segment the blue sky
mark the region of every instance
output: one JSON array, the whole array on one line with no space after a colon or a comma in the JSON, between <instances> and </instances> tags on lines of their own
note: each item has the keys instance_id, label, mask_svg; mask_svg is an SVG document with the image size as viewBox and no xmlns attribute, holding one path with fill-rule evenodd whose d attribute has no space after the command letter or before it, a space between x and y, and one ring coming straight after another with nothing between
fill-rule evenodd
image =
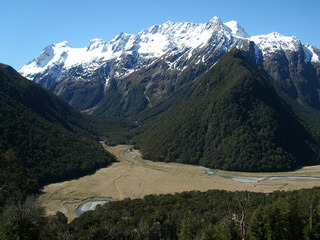
<instances>
[{"instance_id":1,"label":"blue sky","mask_svg":"<svg viewBox=\"0 0 320 240\"><path fill-rule=\"evenodd\" d=\"M121 32L131 33L135 34L144 29L156 24L161 24L169 20L176 22L181 21L201 23L205 23L215 16L219 16L223 22L235 20L251 35L267 34L273 31L290 36L296 36L304 43L309 43L320 48L320 0L314 0L254 0L196 0L192 1L186 0L164 0L158 1L146 0L13 0L0 0L0 62L10 65L18 70L29 61L38 56L47 45L67 40L73 47L85 47L91 39L98 38L108 41Z\"/></svg>"}]
</instances>

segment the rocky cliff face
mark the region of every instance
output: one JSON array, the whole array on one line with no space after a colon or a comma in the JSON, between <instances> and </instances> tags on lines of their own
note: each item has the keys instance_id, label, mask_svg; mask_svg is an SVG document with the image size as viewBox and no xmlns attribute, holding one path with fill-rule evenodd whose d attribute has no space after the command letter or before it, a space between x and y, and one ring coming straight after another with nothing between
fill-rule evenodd
<instances>
[{"instance_id":1,"label":"rocky cliff face","mask_svg":"<svg viewBox=\"0 0 320 240\"><path fill-rule=\"evenodd\" d=\"M96 114L108 114L120 116L131 116L166 99L180 87L195 80L197 76L211 68L224 55L231 49L235 47L244 50L251 63L264 72L277 89L281 93L291 101L317 109L320 109L318 93L320 74L319 51L316 47L303 44L295 37L287 37L277 33L250 37L240 25L234 21L223 23L219 18L215 17L205 24L188 23L184 22L180 23L167 22L162 25L156 25L135 35L121 33L108 43L98 39L92 40L86 48L77 49L73 48L66 42L49 46L45 48L39 57L30 62L21 69L20 73L54 92L79 110L94 109Z\"/></svg>"}]
</instances>

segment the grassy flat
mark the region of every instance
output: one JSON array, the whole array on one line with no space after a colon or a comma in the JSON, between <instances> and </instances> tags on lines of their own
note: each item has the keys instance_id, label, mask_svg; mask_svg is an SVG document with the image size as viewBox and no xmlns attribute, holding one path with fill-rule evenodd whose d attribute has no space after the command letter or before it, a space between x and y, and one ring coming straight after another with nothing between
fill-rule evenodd
<instances>
[{"instance_id":1,"label":"grassy flat","mask_svg":"<svg viewBox=\"0 0 320 240\"><path fill-rule=\"evenodd\" d=\"M43 192L39 199L40 203L46 208L48 214L53 214L57 211L61 211L67 216L70 221L76 217L76 208L82 203L88 200L102 200L106 198L111 197L116 200L121 200L127 198L141 198L146 195L155 194L162 194L196 190L201 191L206 191L212 189L235 191L249 190L248 191L268 193L278 190L290 191L291 190L320 186L320 181L295 180L268 180L257 183L243 183L220 177L207 175L204 169L191 165L175 163L143 162L137 162L122 153L131 146L127 145L120 145L112 147L104 147L110 152L116 156L119 162L113 164L109 167L100 169L96 173L74 180L51 184L44 187ZM305 167L296 171L272 173L254 173L236 172L218 171L222 174L232 176L249 176L256 177L279 176L305 176L320 177L320 166L313 166L311 167ZM139 156L140 152L134 151L135 155Z\"/></svg>"}]
</instances>

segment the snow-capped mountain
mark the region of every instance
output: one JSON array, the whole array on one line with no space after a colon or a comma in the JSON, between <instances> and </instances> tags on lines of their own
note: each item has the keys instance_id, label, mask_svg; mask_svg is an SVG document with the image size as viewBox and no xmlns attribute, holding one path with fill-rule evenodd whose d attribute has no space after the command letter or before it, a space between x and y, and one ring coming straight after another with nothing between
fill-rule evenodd
<instances>
[{"instance_id":1,"label":"snow-capped mountain","mask_svg":"<svg viewBox=\"0 0 320 240\"><path fill-rule=\"evenodd\" d=\"M250 37L235 21L223 24L219 18L215 17L206 24L186 23L187 22L175 23L169 21L161 25L155 25L148 29L142 31L136 35L121 33L108 43L100 39L92 39L86 48L72 48L68 42L64 42L47 46L37 58L21 68L20 73L33 81L38 73L51 75L55 82L63 81L63 72L73 67L82 66L86 68L90 71L98 68L109 62L120 62L124 58L130 56L134 58L132 63L125 67L124 71L111 71L107 77L114 75L121 77L130 74L132 70L136 70L157 59L165 54L195 49L206 45L214 33L219 33L222 37L224 35L230 39L234 36L241 37ZM51 72L48 70L59 67L61 72ZM37 78L39 82L42 78Z\"/></svg>"},{"instance_id":2,"label":"snow-capped mountain","mask_svg":"<svg viewBox=\"0 0 320 240\"><path fill-rule=\"evenodd\" d=\"M303 82L304 75L300 72L307 68L317 69L311 78L319 82L320 51L315 47L307 44L303 44L295 37L282 36L278 33L256 36L251 36L235 21L223 23L218 17L214 17L207 23L173 22L169 21L161 25L155 25L134 35L122 33L109 42L98 39L91 40L86 48L72 48L68 42L64 42L47 46L39 56L24 66L19 72L24 76L55 92L79 110L83 110L99 106L97 114L106 112L116 115L122 115L122 111L127 111L131 103L140 100L137 108L132 114L140 111L168 97L187 76L192 80L215 64L224 54L234 47L241 49L247 52L253 63L262 68L272 77L272 81L276 86L280 82L282 89L291 89L288 94L296 98L304 93L299 93L296 82ZM114 109L111 113L108 109Z\"/></svg>"}]
</instances>

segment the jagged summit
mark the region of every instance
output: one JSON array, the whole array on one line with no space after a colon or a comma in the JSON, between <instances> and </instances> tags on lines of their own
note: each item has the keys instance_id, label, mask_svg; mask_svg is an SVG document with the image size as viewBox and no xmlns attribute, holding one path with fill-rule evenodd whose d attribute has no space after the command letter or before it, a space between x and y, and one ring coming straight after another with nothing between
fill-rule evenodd
<instances>
[{"instance_id":1,"label":"jagged summit","mask_svg":"<svg viewBox=\"0 0 320 240\"><path fill-rule=\"evenodd\" d=\"M222 27L223 25L223 23L220 18L215 16L215 17L212 18L206 25L207 28L215 28Z\"/></svg>"},{"instance_id":2,"label":"jagged summit","mask_svg":"<svg viewBox=\"0 0 320 240\"><path fill-rule=\"evenodd\" d=\"M304 51L306 56L305 61L306 62L310 62L319 63L320 61L320 53L319 49L316 48L316 47L309 44L305 44L304 47Z\"/></svg>"},{"instance_id":3,"label":"jagged summit","mask_svg":"<svg viewBox=\"0 0 320 240\"><path fill-rule=\"evenodd\" d=\"M98 50L103 51L105 46L108 44L103 40L101 39L94 39L90 41L87 47L87 51L86 49L87 52L92 51L96 49L100 49Z\"/></svg>"},{"instance_id":4,"label":"jagged summit","mask_svg":"<svg viewBox=\"0 0 320 240\"><path fill-rule=\"evenodd\" d=\"M277 33L272 33L265 35L255 36L251 37L236 21L231 21L223 23L219 17L214 17L207 23L174 22L168 21L161 25L155 25L138 33L137 35L122 33L118 35L109 42L99 39L95 39L91 40L86 48L74 48L66 41L48 46L43 51L40 56L21 68L20 73L33 81L36 75L44 73L53 67L59 66L62 71L73 66L90 65L94 62L96 67L103 65L106 61L119 59L123 55L133 54L137 57L154 60L159 57L173 50L182 52L188 49L201 47L207 44L210 39L214 35L218 36L225 35L228 39L235 38L242 38L255 42L261 50L264 56L279 49L288 50L296 50L296 46L301 42L295 37L287 37ZM311 51L312 56L308 57L314 61L320 59L315 55L315 51ZM123 73L119 73L118 76L123 76L132 72L131 69L127 69ZM61 80L59 75L54 74L56 78L54 82L57 82ZM139 66L139 64L134 64L134 66Z\"/></svg>"},{"instance_id":5,"label":"jagged summit","mask_svg":"<svg viewBox=\"0 0 320 240\"><path fill-rule=\"evenodd\" d=\"M275 32L266 35L254 36L251 37L236 21L231 21L223 23L219 17L214 17L207 23L176 22L168 21L161 25L155 25L142 31L135 35L131 34L121 33L109 42L99 39L95 39L91 40L86 48L74 48L66 41L48 46L43 51L38 58L36 58L21 68L20 73L30 79L34 80L35 75L43 73L55 66L60 66L62 71L72 66L89 65L94 61L97 68L109 60L115 60L121 57L121 55L133 54L138 57L147 58L153 60L172 50L183 52L186 49L202 47L207 44L210 38L214 35L225 35L228 39L237 38L247 39L254 42L260 49L264 55L281 49L295 51L300 42L296 37L287 37ZM310 57L315 63L319 58L315 52L311 51L312 56ZM132 72L131 71L124 71L119 77ZM61 80L56 73L55 83Z\"/></svg>"},{"instance_id":6,"label":"jagged summit","mask_svg":"<svg viewBox=\"0 0 320 240\"><path fill-rule=\"evenodd\" d=\"M19 72L24 76L44 86L60 96L78 110L83 110L94 107L109 93L107 89L117 87L124 99L128 95L129 87L139 83L131 85L127 82L139 82L141 88L143 107L136 105L138 109L142 109L153 104L159 100L164 99L175 89L175 84L183 73L192 69L192 78L196 77L213 66L224 55L234 47L248 52L254 62L262 67L274 78L292 79L301 83L298 79L303 76L294 77L287 72L291 71L297 73L291 66L293 66L302 71L297 60L302 61L306 64L311 63L320 63L320 51L316 47L303 44L295 37L287 37L278 33L256 36L250 36L235 20L223 23L219 17L214 17L206 23L178 22L168 21L160 25L155 25L136 34L121 33L108 42L101 39L92 39L85 48L74 48L67 42L52 44L46 47L39 56L21 68ZM278 60L283 57L291 59L283 60L289 70L285 73L283 66L278 65ZM121 106L129 106L130 101L124 100ZM318 101L314 93L311 99ZM276 62L271 58L277 55ZM295 97L294 90L289 93ZM297 53L299 57L293 57ZM134 74L138 74L131 79Z\"/></svg>"},{"instance_id":7,"label":"jagged summit","mask_svg":"<svg viewBox=\"0 0 320 240\"><path fill-rule=\"evenodd\" d=\"M63 42L55 44L52 44L56 47L59 48L72 48L72 47L68 41L63 41Z\"/></svg>"},{"instance_id":8,"label":"jagged summit","mask_svg":"<svg viewBox=\"0 0 320 240\"><path fill-rule=\"evenodd\" d=\"M226 26L230 28L232 34L238 37L245 38L250 38L250 35L240 26L238 22L234 21L231 21L224 23Z\"/></svg>"},{"instance_id":9,"label":"jagged summit","mask_svg":"<svg viewBox=\"0 0 320 240\"><path fill-rule=\"evenodd\" d=\"M205 45L215 32L220 32L220 34L225 35L230 39L233 35L236 37L249 37L237 22L233 22L233 24L224 25L219 17L214 17L207 23L174 22L168 21L161 25L155 25L138 33L137 35L122 33L118 35L109 42L99 39L95 39L91 40L86 48L72 48L70 44L66 41L48 46L43 51L39 57L30 62L22 68L19 72L30 79L34 79L35 75L44 72L54 66L59 65L63 69L73 66L86 64L99 61L101 66L104 62L112 59L115 60L119 58L121 54L130 54L134 52L142 57L152 59L159 57L171 50L175 49L182 51L188 48L196 48ZM56 82L60 80L58 76Z\"/></svg>"},{"instance_id":10,"label":"jagged summit","mask_svg":"<svg viewBox=\"0 0 320 240\"><path fill-rule=\"evenodd\" d=\"M285 36L281 34L276 32L272 32L272 33L266 35L262 35L254 36L250 38L253 41L259 46L265 56L273 52L275 52L279 50L282 50L287 51L285 50L296 51L301 46L301 42L294 36Z\"/></svg>"}]
</instances>

